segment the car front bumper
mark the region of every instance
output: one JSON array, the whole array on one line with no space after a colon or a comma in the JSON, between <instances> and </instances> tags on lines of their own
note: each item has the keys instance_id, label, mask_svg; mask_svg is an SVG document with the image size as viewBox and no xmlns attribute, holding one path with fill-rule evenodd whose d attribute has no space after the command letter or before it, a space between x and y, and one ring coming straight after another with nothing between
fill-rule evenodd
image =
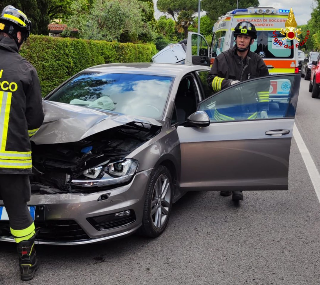
<instances>
[{"instance_id":1,"label":"car front bumper","mask_svg":"<svg viewBox=\"0 0 320 285\"><path fill-rule=\"evenodd\" d=\"M41 218L35 219L35 224L39 231L36 242L43 244L66 245L74 245L98 242L128 235L134 232L141 226L146 189L149 177L152 169L136 174L130 184L112 189L87 194L83 193L49 194L33 194L28 204L42 210ZM9 226L8 221L0 221L0 241L14 241L9 232ZM4 205L1 200L0 205Z\"/></svg>"}]
</instances>

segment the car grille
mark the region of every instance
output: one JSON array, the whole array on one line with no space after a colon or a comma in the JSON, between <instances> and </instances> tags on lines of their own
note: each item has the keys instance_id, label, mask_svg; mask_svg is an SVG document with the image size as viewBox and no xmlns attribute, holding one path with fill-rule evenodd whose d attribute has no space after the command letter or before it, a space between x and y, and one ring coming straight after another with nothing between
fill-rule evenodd
<instances>
[{"instance_id":1,"label":"car grille","mask_svg":"<svg viewBox=\"0 0 320 285\"><path fill-rule=\"evenodd\" d=\"M83 230L75 221L69 220L49 220L47 221L35 221L35 225L36 229L40 228L37 235L37 240L50 241L55 242L62 241L71 241L86 240L90 238ZM11 236L10 230L8 221L0 221L0 236Z\"/></svg>"},{"instance_id":2,"label":"car grille","mask_svg":"<svg viewBox=\"0 0 320 285\"><path fill-rule=\"evenodd\" d=\"M109 229L125 226L135 222L136 218L135 214L133 210L127 210L116 213L99 216L88 218L87 217L88 222L97 230L99 231Z\"/></svg>"}]
</instances>

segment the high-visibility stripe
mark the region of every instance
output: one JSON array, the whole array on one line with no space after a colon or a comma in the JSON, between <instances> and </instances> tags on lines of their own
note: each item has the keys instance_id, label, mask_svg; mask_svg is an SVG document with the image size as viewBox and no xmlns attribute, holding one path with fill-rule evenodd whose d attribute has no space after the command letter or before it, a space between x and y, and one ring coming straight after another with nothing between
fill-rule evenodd
<instances>
[{"instance_id":1,"label":"high-visibility stripe","mask_svg":"<svg viewBox=\"0 0 320 285\"><path fill-rule=\"evenodd\" d=\"M295 73L295 68L272 68L274 69L270 69L269 72L270 74L274 74L289 73Z\"/></svg>"},{"instance_id":2,"label":"high-visibility stripe","mask_svg":"<svg viewBox=\"0 0 320 285\"><path fill-rule=\"evenodd\" d=\"M7 137L8 134L9 120L11 105L12 93L8 92L0 91L0 140L1 144L0 151L0 168L23 169L28 169L32 168L31 151L26 152L10 151L6 151Z\"/></svg>"},{"instance_id":3,"label":"high-visibility stripe","mask_svg":"<svg viewBox=\"0 0 320 285\"><path fill-rule=\"evenodd\" d=\"M26 160L27 159L31 159L31 152L7 152L1 153L0 151L0 159L22 159Z\"/></svg>"},{"instance_id":4,"label":"high-visibility stripe","mask_svg":"<svg viewBox=\"0 0 320 285\"><path fill-rule=\"evenodd\" d=\"M10 168L23 169L27 169L32 168L32 160L24 160L26 161L18 160L6 160L0 159L0 168Z\"/></svg>"},{"instance_id":5,"label":"high-visibility stripe","mask_svg":"<svg viewBox=\"0 0 320 285\"><path fill-rule=\"evenodd\" d=\"M27 17L22 11L18 10L18 13L25 17L27 20Z\"/></svg>"},{"instance_id":6,"label":"high-visibility stripe","mask_svg":"<svg viewBox=\"0 0 320 285\"><path fill-rule=\"evenodd\" d=\"M216 31L216 33L222 31L227 31L229 29L220 29Z\"/></svg>"},{"instance_id":7,"label":"high-visibility stripe","mask_svg":"<svg viewBox=\"0 0 320 285\"><path fill-rule=\"evenodd\" d=\"M271 28L262 28L256 27L256 30L259 31L281 31L282 28L275 28L277 27ZM235 29L236 28L231 28L231 31L234 31Z\"/></svg>"},{"instance_id":8,"label":"high-visibility stripe","mask_svg":"<svg viewBox=\"0 0 320 285\"><path fill-rule=\"evenodd\" d=\"M287 19L288 17L288 15L263 15L259 14L261 15L255 15L250 14L246 15L237 15L233 17L236 18L274 18Z\"/></svg>"},{"instance_id":9,"label":"high-visibility stripe","mask_svg":"<svg viewBox=\"0 0 320 285\"><path fill-rule=\"evenodd\" d=\"M33 136L39 129L40 128L36 128L38 129L28 130L29 137Z\"/></svg>"},{"instance_id":10,"label":"high-visibility stripe","mask_svg":"<svg viewBox=\"0 0 320 285\"><path fill-rule=\"evenodd\" d=\"M222 81L225 79L217 76L213 79L212 83L212 87L214 91L220 91L222 86Z\"/></svg>"},{"instance_id":11,"label":"high-visibility stripe","mask_svg":"<svg viewBox=\"0 0 320 285\"><path fill-rule=\"evenodd\" d=\"M249 121L251 119L256 119L258 114L256 111L255 113L248 117Z\"/></svg>"},{"instance_id":12,"label":"high-visibility stripe","mask_svg":"<svg viewBox=\"0 0 320 285\"><path fill-rule=\"evenodd\" d=\"M28 228L21 230L15 230L10 227L11 234L13 235L16 242L17 243L21 242L22 241L31 239L35 234L35 226L33 222Z\"/></svg>"},{"instance_id":13,"label":"high-visibility stripe","mask_svg":"<svg viewBox=\"0 0 320 285\"><path fill-rule=\"evenodd\" d=\"M26 26L26 24L20 19L12 15L8 14L4 14L3 16L4 18L8 18L13 20L17 22L23 26Z\"/></svg>"},{"instance_id":14,"label":"high-visibility stripe","mask_svg":"<svg viewBox=\"0 0 320 285\"><path fill-rule=\"evenodd\" d=\"M0 110L0 126L2 126L2 128L0 128L0 133L1 149L0 147L1 152L4 152L6 147L7 134L8 130L9 118L11 103L12 93L10 92L6 92L0 91L0 105L1 103Z\"/></svg>"}]
</instances>

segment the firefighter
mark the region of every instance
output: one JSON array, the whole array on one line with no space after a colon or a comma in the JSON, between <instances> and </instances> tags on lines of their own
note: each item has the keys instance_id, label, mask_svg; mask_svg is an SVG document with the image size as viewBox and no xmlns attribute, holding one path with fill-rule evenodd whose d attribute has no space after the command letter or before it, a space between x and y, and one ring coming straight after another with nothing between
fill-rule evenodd
<instances>
[{"instance_id":1,"label":"firefighter","mask_svg":"<svg viewBox=\"0 0 320 285\"><path fill-rule=\"evenodd\" d=\"M237 24L234 31L235 42L235 46L217 56L207 77L208 84L212 87L213 91L216 92L245 80L269 75L268 69L262 58L258 55L250 51L250 46L257 37L257 32L255 26L249 22L244 21ZM261 104L260 109L264 103L264 108L267 109L269 101L269 86L261 86L261 90L257 90L258 100ZM219 195L226 196L230 196L232 193L232 200L236 201L243 200L243 195L242 191L221 191ZM261 112L261 118L267 112ZM221 115L221 117L229 118L229 117Z\"/></svg>"},{"instance_id":2,"label":"firefighter","mask_svg":"<svg viewBox=\"0 0 320 285\"><path fill-rule=\"evenodd\" d=\"M35 68L19 54L20 47L30 35L31 23L23 12L10 5L4 8L0 17L0 111L0 137L1 141L0 160L0 199L2 199L9 218L10 230L17 244L21 277L23 281L31 280L38 266L34 245L35 237L35 226L27 206L31 193L29 176L32 172L32 163L30 138L42 124L44 117L39 79Z\"/></svg>"}]
</instances>

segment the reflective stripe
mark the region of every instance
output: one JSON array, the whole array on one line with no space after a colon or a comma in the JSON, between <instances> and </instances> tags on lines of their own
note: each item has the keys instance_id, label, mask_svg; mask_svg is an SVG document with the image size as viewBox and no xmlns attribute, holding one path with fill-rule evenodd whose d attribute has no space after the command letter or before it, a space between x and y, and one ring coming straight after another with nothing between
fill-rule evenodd
<instances>
[{"instance_id":1,"label":"reflective stripe","mask_svg":"<svg viewBox=\"0 0 320 285\"><path fill-rule=\"evenodd\" d=\"M11 105L12 93L8 92L0 91L0 127L0 139L1 143L0 154L0 168L6 168L27 169L32 168L31 151L26 152L10 151L6 151L7 135L8 134L9 120Z\"/></svg>"},{"instance_id":2,"label":"reflective stripe","mask_svg":"<svg viewBox=\"0 0 320 285\"><path fill-rule=\"evenodd\" d=\"M267 15L263 14L263 17L260 13L260 15L256 15L248 14L246 15L237 15L233 17L236 18L263 18L261 17L268 18L278 18L287 19L288 17L288 15Z\"/></svg>"},{"instance_id":3,"label":"reflective stripe","mask_svg":"<svg viewBox=\"0 0 320 285\"><path fill-rule=\"evenodd\" d=\"M27 26L26 25L23 21L16 17L12 15L8 14L4 14L4 15L3 17L11 19L17 22L23 26Z\"/></svg>"},{"instance_id":4,"label":"reflective stripe","mask_svg":"<svg viewBox=\"0 0 320 285\"><path fill-rule=\"evenodd\" d=\"M32 130L28 130L29 137L33 136L39 129L39 128Z\"/></svg>"},{"instance_id":5,"label":"reflective stripe","mask_svg":"<svg viewBox=\"0 0 320 285\"><path fill-rule=\"evenodd\" d=\"M10 227L11 234L13 235L16 242L17 243L21 242L22 241L31 239L35 234L35 226L33 222L28 228L21 230L15 230Z\"/></svg>"},{"instance_id":6,"label":"reflective stripe","mask_svg":"<svg viewBox=\"0 0 320 285\"><path fill-rule=\"evenodd\" d=\"M1 153L0 151L0 159L21 159L26 160L31 159L31 152L7 152Z\"/></svg>"},{"instance_id":7,"label":"reflective stripe","mask_svg":"<svg viewBox=\"0 0 320 285\"><path fill-rule=\"evenodd\" d=\"M234 118L224 115L220 113L216 110L214 112L214 118L218 121L224 121L235 120Z\"/></svg>"},{"instance_id":8,"label":"reflective stripe","mask_svg":"<svg viewBox=\"0 0 320 285\"><path fill-rule=\"evenodd\" d=\"M248 117L248 119L256 119L258 114L256 111L255 113Z\"/></svg>"},{"instance_id":9,"label":"reflective stripe","mask_svg":"<svg viewBox=\"0 0 320 285\"><path fill-rule=\"evenodd\" d=\"M23 169L27 169L32 168L32 161L30 160L23 161L21 160L6 160L0 159L0 168L10 168Z\"/></svg>"},{"instance_id":10,"label":"reflective stripe","mask_svg":"<svg viewBox=\"0 0 320 285\"><path fill-rule=\"evenodd\" d=\"M222 82L225 79L217 76L213 79L212 83L212 87L214 91L219 91L221 90Z\"/></svg>"},{"instance_id":11,"label":"reflective stripe","mask_svg":"<svg viewBox=\"0 0 320 285\"><path fill-rule=\"evenodd\" d=\"M275 74L290 73L295 73L295 68L272 68L274 69L270 69L269 72L271 74Z\"/></svg>"},{"instance_id":12,"label":"reflective stripe","mask_svg":"<svg viewBox=\"0 0 320 285\"><path fill-rule=\"evenodd\" d=\"M10 92L6 92L0 91L0 104L1 102L0 111L0 126L2 126L2 128L0 128L0 136L1 146L0 150L1 152L5 152L7 136L8 128L9 118L11 103L12 93Z\"/></svg>"},{"instance_id":13,"label":"reflective stripe","mask_svg":"<svg viewBox=\"0 0 320 285\"><path fill-rule=\"evenodd\" d=\"M281 28L262 28L256 27L256 30L259 31L281 31ZM234 31L235 29L236 28L231 28L231 31Z\"/></svg>"},{"instance_id":14,"label":"reflective stripe","mask_svg":"<svg viewBox=\"0 0 320 285\"><path fill-rule=\"evenodd\" d=\"M258 92L259 103L260 102L269 102L269 92L267 91L262 91Z\"/></svg>"}]
</instances>

